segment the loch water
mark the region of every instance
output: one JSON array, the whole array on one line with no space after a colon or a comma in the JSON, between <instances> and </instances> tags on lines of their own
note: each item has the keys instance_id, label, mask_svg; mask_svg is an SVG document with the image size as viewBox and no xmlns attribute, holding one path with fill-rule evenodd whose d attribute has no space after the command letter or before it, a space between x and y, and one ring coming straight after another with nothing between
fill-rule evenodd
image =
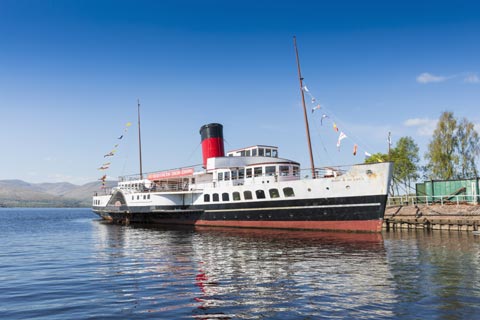
<instances>
[{"instance_id":1,"label":"loch water","mask_svg":"<svg viewBox=\"0 0 480 320\"><path fill-rule=\"evenodd\" d=\"M0 319L346 319L475 319L480 317L480 236L458 231L397 231L379 234L365 234L213 228L145 227L111 225L99 221L90 209L3 209L0 214Z\"/></svg>"}]
</instances>

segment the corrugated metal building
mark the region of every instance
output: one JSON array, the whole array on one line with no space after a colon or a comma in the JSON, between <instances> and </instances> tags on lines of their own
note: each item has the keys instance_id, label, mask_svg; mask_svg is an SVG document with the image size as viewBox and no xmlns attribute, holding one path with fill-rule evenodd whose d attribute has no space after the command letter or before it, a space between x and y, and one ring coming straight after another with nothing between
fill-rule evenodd
<instances>
[{"instance_id":1,"label":"corrugated metal building","mask_svg":"<svg viewBox=\"0 0 480 320\"><path fill-rule=\"evenodd\" d=\"M438 180L424 181L426 182L416 184L416 194L418 203L449 202L447 201L456 202L465 202L475 204L480 203L479 192L479 179L478 177L474 179L446 180Z\"/></svg>"}]
</instances>

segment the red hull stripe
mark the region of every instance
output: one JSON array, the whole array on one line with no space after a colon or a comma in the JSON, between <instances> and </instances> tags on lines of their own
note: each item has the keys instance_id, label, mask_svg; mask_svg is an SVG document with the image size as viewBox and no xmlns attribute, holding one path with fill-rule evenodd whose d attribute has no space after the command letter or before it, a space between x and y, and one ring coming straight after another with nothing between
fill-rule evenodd
<instances>
[{"instance_id":1,"label":"red hull stripe","mask_svg":"<svg viewBox=\"0 0 480 320\"><path fill-rule=\"evenodd\" d=\"M202 220L190 221L171 219L162 219L157 222L164 224L186 224L200 226L210 226L233 227L262 228L288 229L321 230L344 231L369 232L381 232L382 228L382 220L369 220L333 221L245 221L223 220Z\"/></svg>"}]
</instances>

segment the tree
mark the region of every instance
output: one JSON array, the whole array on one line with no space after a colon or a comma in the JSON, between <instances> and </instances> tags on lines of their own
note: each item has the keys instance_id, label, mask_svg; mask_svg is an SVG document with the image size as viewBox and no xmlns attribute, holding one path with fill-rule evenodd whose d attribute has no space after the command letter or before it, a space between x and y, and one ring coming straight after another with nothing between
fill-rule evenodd
<instances>
[{"instance_id":1,"label":"tree","mask_svg":"<svg viewBox=\"0 0 480 320\"><path fill-rule=\"evenodd\" d=\"M457 123L452 112L443 112L438 122L431 141L428 146L428 152L424 155L427 161L426 170L430 179L440 179L447 180L455 177L455 169L459 161L458 156L455 151L457 150L458 142L456 135Z\"/></svg>"},{"instance_id":2,"label":"tree","mask_svg":"<svg viewBox=\"0 0 480 320\"><path fill-rule=\"evenodd\" d=\"M402 137L397 142L395 147L390 151L390 155L381 153L377 153L366 159L365 163L387 162L389 158L394 164L392 191L396 190L396 194L400 194L400 189L404 186L408 187L407 194L411 186L411 183L419 178L418 171L419 154L418 156L419 149L417 145L411 137Z\"/></svg>"},{"instance_id":3,"label":"tree","mask_svg":"<svg viewBox=\"0 0 480 320\"><path fill-rule=\"evenodd\" d=\"M419 148L412 138L407 136L408 137L401 137L397 142L395 147L392 151L392 160L394 163L394 176L397 181L397 189L399 182L408 187L410 191L412 182L417 180L419 177L418 171L419 153ZM398 194L398 188L397 191Z\"/></svg>"},{"instance_id":4,"label":"tree","mask_svg":"<svg viewBox=\"0 0 480 320\"><path fill-rule=\"evenodd\" d=\"M424 155L428 162L425 168L426 172L426 176L430 179L440 179L444 180L455 179L461 179L477 177L478 171L476 163L476 159L480 152L480 138L474 127L474 124L464 117L460 122L455 119L452 112L443 112L435 130L431 141L428 146L428 152Z\"/></svg>"},{"instance_id":5,"label":"tree","mask_svg":"<svg viewBox=\"0 0 480 320\"><path fill-rule=\"evenodd\" d=\"M374 163L383 162L387 162L389 157L388 158L388 154L378 153L374 153L376 154L373 154L367 158L365 159L365 163Z\"/></svg>"},{"instance_id":6,"label":"tree","mask_svg":"<svg viewBox=\"0 0 480 320\"><path fill-rule=\"evenodd\" d=\"M459 164L459 168L457 174L459 178L473 178L478 176L478 172L477 167L475 161L476 157L480 154L480 139L478 134L474 128L474 124L464 117L460 122L458 126L457 132L458 142Z\"/></svg>"}]
</instances>

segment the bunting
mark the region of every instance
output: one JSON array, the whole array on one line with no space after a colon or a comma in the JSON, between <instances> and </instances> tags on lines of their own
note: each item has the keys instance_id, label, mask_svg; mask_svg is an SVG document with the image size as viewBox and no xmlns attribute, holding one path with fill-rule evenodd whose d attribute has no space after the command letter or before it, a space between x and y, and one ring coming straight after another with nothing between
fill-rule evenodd
<instances>
[{"instance_id":1,"label":"bunting","mask_svg":"<svg viewBox=\"0 0 480 320\"><path fill-rule=\"evenodd\" d=\"M317 99L313 95L305 83L302 87L303 92L304 92L310 97L312 105L311 111L312 117L314 117L315 111L320 109L324 110L320 118L320 126L323 126L323 121L331 121L333 128L334 132L340 132L337 141L337 147L339 151L343 140L348 138L350 140L351 138L347 136L343 130L341 132L336 121L332 114L326 110L325 110L324 106L317 102ZM353 144L353 150L352 152L353 156L356 156L360 148L360 147L355 141ZM369 157L372 155L368 151L364 151L365 157ZM388 143L391 144L391 137L389 132Z\"/></svg>"},{"instance_id":2,"label":"bunting","mask_svg":"<svg viewBox=\"0 0 480 320\"><path fill-rule=\"evenodd\" d=\"M116 143L111 151L105 154L103 158L110 157L114 157L120 144L121 143ZM128 128L133 124L131 122L127 122L124 127L123 132L117 139L118 140L122 140L127 132L128 132ZM100 170L106 170L110 168L111 162L105 162L97 169ZM102 181L102 186L104 187L105 186L105 182L107 178L107 175L105 174L98 180Z\"/></svg>"}]
</instances>

